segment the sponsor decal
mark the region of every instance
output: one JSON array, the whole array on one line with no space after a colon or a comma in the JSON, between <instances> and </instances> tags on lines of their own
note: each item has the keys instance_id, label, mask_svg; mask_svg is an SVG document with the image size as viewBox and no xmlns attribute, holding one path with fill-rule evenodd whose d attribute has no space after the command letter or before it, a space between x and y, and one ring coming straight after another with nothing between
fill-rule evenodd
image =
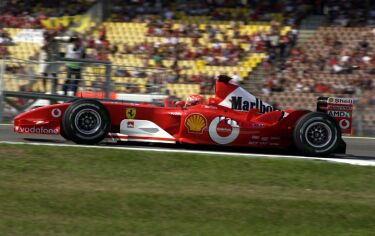
<instances>
[{"instance_id":1,"label":"sponsor decal","mask_svg":"<svg viewBox=\"0 0 375 236\"><path fill-rule=\"evenodd\" d=\"M251 131L246 131L247 134L260 134L260 131L258 130L249 130Z\"/></svg>"},{"instance_id":2,"label":"sponsor decal","mask_svg":"<svg viewBox=\"0 0 375 236\"><path fill-rule=\"evenodd\" d=\"M342 129L347 129L349 128L351 124L349 120L345 119L343 119L339 121L339 125L341 128Z\"/></svg>"},{"instance_id":3,"label":"sponsor decal","mask_svg":"<svg viewBox=\"0 0 375 236\"><path fill-rule=\"evenodd\" d=\"M343 98L331 97L329 98L328 99L327 114L334 118L338 122L341 129L342 133L347 134L351 134L352 128L352 124L353 104L354 100L351 98Z\"/></svg>"},{"instance_id":4,"label":"sponsor decal","mask_svg":"<svg viewBox=\"0 0 375 236\"><path fill-rule=\"evenodd\" d=\"M269 143L270 146L280 146L280 143Z\"/></svg>"},{"instance_id":5,"label":"sponsor decal","mask_svg":"<svg viewBox=\"0 0 375 236\"><path fill-rule=\"evenodd\" d=\"M328 99L328 103L341 104L353 104L354 102L355 101L351 98L343 98L329 97Z\"/></svg>"},{"instance_id":6,"label":"sponsor decal","mask_svg":"<svg viewBox=\"0 0 375 236\"><path fill-rule=\"evenodd\" d=\"M135 124L134 126L134 121L128 121L127 124L127 128L134 128Z\"/></svg>"},{"instance_id":7,"label":"sponsor decal","mask_svg":"<svg viewBox=\"0 0 375 236\"><path fill-rule=\"evenodd\" d=\"M264 124L256 123L252 125L254 126L252 127L258 128L266 126Z\"/></svg>"},{"instance_id":8,"label":"sponsor decal","mask_svg":"<svg viewBox=\"0 0 375 236\"><path fill-rule=\"evenodd\" d=\"M248 101L243 99L243 97L237 96L232 96L231 99L231 103L232 107L231 108L235 110L248 111L251 109L256 108L262 113L273 111L274 109L273 107L267 104L263 103L263 101L257 98L256 97L254 102Z\"/></svg>"},{"instance_id":9,"label":"sponsor decal","mask_svg":"<svg viewBox=\"0 0 375 236\"><path fill-rule=\"evenodd\" d=\"M351 117L351 114L349 112L339 111L330 111L332 110L328 111L328 114L333 117L340 117L344 118L347 117Z\"/></svg>"},{"instance_id":10,"label":"sponsor decal","mask_svg":"<svg viewBox=\"0 0 375 236\"><path fill-rule=\"evenodd\" d=\"M134 119L136 115L136 109L134 108L127 108L126 111L126 118L129 119Z\"/></svg>"},{"instance_id":11,"label":"sponsor decal","mask_svg":"<svg viewBox=\"0 0 375 236\"><path fill-rule=\"evenodd\" d=\"M51 113L52 117L57 118L61 117L62 113L60 109L56 108L55 108L53 109L52 109Z\"/></svg>"},{"instance_id":12,"label":"sponsor decal","mask_svg":"<svg viewBox=\"0 0 375 236\"><path fill-rule=\"evenodd\" d=\"M28 133L45 134L58 134L58 130L57 128L53 129L54 128L48 128L38 127L32 126L34 127L16 127L16 132L23 133Z\"/></svg>"},{"instance_id":13,"label":"sponsor decal","mask_svg":"<svg viewBox=\"0 0 375 236\"><path fill-rule=\"evenodd\" d=\"M207 126L207 122L206 118L202 115L198 113L192 113L194 114L190 114L185 120L185 125L189 133L195 133L202 134L204 130Z\"/></svg>"},{"instance_id":14,"label":"sponsor decal","mask_svg":"<svg viewBox=\"0 0 375 236\"><path fill-rule=\"evenodd\" d=\"M347 111L352 111L353 107L352 109L352 106L341 106L329 105L328 108L328 110L332 110Z\"/></svg>"},{"instance_id":15,"label":"sponsor decal","mask_svg":"<svg viewBox=\"0 0 375 236\"><path fill-rule=\"evenodd\" d=\"M225 99L220 102L219 105L241 111L247 111L253 108L257 108L262 113L263 113L275 110L274 109L271 105L267 103L262 101L244 89L240 87L239 87L235 89L225 97Z\"/></svg>"},{"instance_id":16,"label":"sponsor decal","mask_svg":"<svg viewBox=\"0 0 375 236\"><path fill-rule=\"evenodd\" d=\"M209 134L212 140L217 143L220 144L227 144L233 142L238 136L240 131L240 127L236 121L229 118L223 117L215 117L211 122L209 128Z\"/></svg>"},{"instance_id":17,"label":"sponsor decal","mask_svg":"<svg viewBox=\"0 0 375 236\"><path fill-rule=\"evenodd\" d=\"M183 113L179 112L170 112L169 114L172 115L179 116Z\"/></svg>"},{"instance_id":18,"label":"sponsor decal","mask_svg":"<svg viewBox=\"0 0 375 236\"><path fill-rule=\"evenodd\" d=\"M274 141L276 140L280 140L280 137L266 137L256 136L252 136L251 139L253 139L249 141L249 144L254 145L263 145L278 146L281 144L279 143ZM259 140L257 141L252 141L254 140Z\"/></svg>"},{"instance_id":19,"label":"sponsor decal","mask_svg":"<svg viewBox=\"0 0 375 236\"><path fill-rule=\"evenodd\" d=\"M262 142L256 141L249 141L249 143L247 144L252 145L257 145L257 146L261 145L265 146L266 145L272 145L270 143L266 142L262 141L264 142L260 141ZM272 146L276 146L278 145L274 145Z\"/></svg>"},{"instance_id":20,"label":"sponsor decal","mask_svg":"<svg viewBox=\"0 0 375 236\"><path fill-rule=\"evenodd\" d=\"M218 109L216 106L204 105L203 108L208 109Z\"/></svg>"}]
</instances>

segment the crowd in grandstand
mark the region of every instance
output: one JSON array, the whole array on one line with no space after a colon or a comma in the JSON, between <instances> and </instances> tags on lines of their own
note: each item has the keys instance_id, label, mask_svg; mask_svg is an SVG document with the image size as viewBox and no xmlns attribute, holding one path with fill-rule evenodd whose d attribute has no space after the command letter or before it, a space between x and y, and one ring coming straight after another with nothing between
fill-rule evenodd
<instances>
[{"instance_id":1,"label":"crowd in grandstand","mask_svg":"<svg viewBox=\"0 0 375 236\"><path fill-rule=\"evenodd\" d=\"M269 60L274 60L276 47L280 57L285 57L288 49L294 46L297 38L297 32L294 28L284 35L280 37L280 26L278 22L272 22L270 32L259 32L252 35L241 34L239 24L233 23L225 30L233 30L233 36L230 37L221 29L208 25L203 29L199 29L198 25L190 24L180 24L179 28L172 29L172 21L158 21L148 20L148 28L147 35L165 37L165 42L161 43L154 43L153 45L143 44L134 50L143 52L151 47L151 55L157 54L159 49L169 57L174 57L178 59L186 59L191 60L204 59L208 65L235 65L244 57L244 49L238 45L234 45L232 39L238 39L240 44L248 44L247 52L267 52L270 56ZM212 44L211 48L201 44L198 39L205 33L208 34L209 40ZM189 37L193 38L192 48L179 42L179 37ZM223 36L221 40L216 37L219 35Z\"/></svg>"},{"instance_id":2,"label":"crowd in grandstand","mask_svg":"<svg viewBox=\"0 0 375 236\"><path fill-rule=\"evenodd\" d=\"M143 42L136 45L124 45L121 54L139 54L144 55L145 62L144 66L149 66L148 62L151 58L156 66L163 66L162 61L171 58L174 62L171 67L174 73L167 82L196 82L201 83L203 92L212 87L212 77L199 73L187 76L178 72L182 69L176 61L183 60L203 60L206 65L231 66L238 65L244 56L254 52L266 52L269 62L273 62L279 57L286 57L291 49L296 43L298 31L294 27L284 35L280 35L280 19L274 21L272 12L282 12L278 16L290 25L299 21L309 8L302 4L299 8L290 3L284 3L276 5L269 5L266 1L255 4L251 1L247 4L252 4L255 8L234 4L230 2L220 3L221 6L236 7L240 6L245 7L238 11L220 11L215 8L215 0L208 3L188 1L181 5L176 6L176 10L181 10L188 16L197 16L204 15L209 20L231 20L230 27L223 30L209 24L202 28L196 23L179 24L179 28L173 28L173 21L181 18L168 8L168 1L154 3L141 1L131 4L123 4L119 2L112 5L115 13L113 21L147 22L147 36L159 37L163 40L156 42ZM253 20L267 20L271 22L271 32L259 32L251 34L240 33L240 25ZM211 45L203 44L199 40L203 34L208 34ZM191 47L179 39L185 37L193 38ZM232 30L234 34L230 37L226 34L227 30ZM233 39L237 39L239 43L233 45ZM239 75L231 74L237 78ZM241 20L241 24L235 20ZM205 77L209 78L207 83Z\"/></svg>"},{"instance_id":3,"label":"crowd in grandstand","mask_svg":"<svg viewBox=\"0 0 375 236\"><path fill-rule=\"evenodd\" d=\"M321 36L316 36L310 41L319 40L316 38L321 37L321 41L317 43L312 42L308 44L303 49L298 47L293 49L289 58L285 61L280 61L276 66L277 73L271 77L265 86L264 93L282 91L284 86L289 82L295 82L294 90L298 92L317 93L352 94L358 93L357 89L366 90L372 89L372 79L375 73L375 62L374 45L368 42L375 42L375 37L369 30L363 32L362 37L353 44L348 41L343 42L339 39L345 34L342 31L337 34L328 34L322 31L318 31ZM336 75L349 75L354 79L343 81L339 81L339 83L329 84L324 81L324 77L333 77Z\"/></svg>"},{"instance_id":4,"label":"crowd in grandstand","mask_svg":"<svg viewBox=\"0 0 375 236\"><path fill-rule=\"evenodd\" d=\"M327 15L328 21L331 25L345 26L362 26L365 24L369 24L374 23L374 9L369 8L369 2L360 0L326 0L324 6L323 10L325 15Z\"/></svg>"},{"instance_id":5,"label":"crowd in grandstand","mask_svg":"<svg viewBox=\"0 0 375 236\"><path fill-rule=\"evenodd\" d=\"M336 93L353 94L372 89L372 76L375 72L373 46L371 42L375 36L369 28L366 34L355 35L361 39L353 46L342 40L340 33L323 37L317 44L311 41L311 45L315 45L315 50L296 46L298 31L296 26L308 13L325 14L329 25L357 26L374 23L375 11L366 1L323 1L301 0L296 4L292 1L230 1L181 1L177 3L169 1L111 1L111 21L142 22L147 23L146 37L160 37L157 42L143 41L133 44L118 45L108 39L105 26L97 30L98 34L82 35L82 44L91 51L87 56L99 60L109 60L111 56L138 55L145 60L144 66L150 66L150 61L153 61L152 66L165 67L164 60L171 60L172 73L166 79L168 83L184 82L201 84L202 92L211 92L213 77L200 73L186 75L180 73L184 66L177 62L181 60L202 61L208 66L236 66L248 55L255 53L265 53L264 67L270 74L263 89L264 95L291 89L297 92L313 93ZM1 27L33 28L37 27L42 28L41 20L51 17L80 14L96 1L78 0L65 1L59 9L49 1L8 1L4 5L0 19L0 56L9 54L6 45L12 44L11 38ZM256 21L270 22L270 31L260 31L249 34L240 31L240 25ZM353 75L351 80L329 83L324 80L326 74L342 74ZM202 18L206 21L228 21L228 27L223 29L210 24L201 27L198 20ZM198 21L181 23L176 28L173 23L186 17L197 17ZM64 27L57 25L51 33L57 35L64 32ZM202 35L208 35L210 46L201 42ZM292 27L284 34L279 33L285 24ZM187 44L182 38L192 38L192 45ZM126 71L116 71L117 75L128 75ZM236 78L243 75L231 74ZM229 29L234 34L228 35ZM154 81L151 74L149 81ZM239 43L232 43L235 39Z\"/></svg>"},{"instance_id":6,"label":"crowd in grandstand","mask_svg":"<svg viewBox=\"0 0 375 236\"><path fill-rule=\"evenodd\" d=\"M77 0L55 1L23 0L3 0L0 10L0 28L4 27L23 28L41 28L41 21L49 17L71 16L81 14L87 11L88 7L92 5L96 1L92 0Z\"/></svg>"},{"instance_id":7,"label":"crowd in grandstand","mask_svg":"<svg viewBox=\"0 0 375 236\"><path fill-rule=\"evenodd\" d=\"M217 1L213 0L203 1L178 1L177 3L174 1L147 1L141 0L124 3L124 1L116 0L112 2L112 7L111 12L115 14L115 20L120 21L142 21L142 18L146 15L158 15L167 20L178 19L179 15L170 9L182 12L189 16L207 16L209 20L218 21L241 21L247 23L253 21L271 21L273 18L271 13L280 13L286 24L296 24L305 16L307 12L311 10L312 6L316 1L308 0L299 0L297 4L293 1L264 1L258 0L236 1ZM218 8L236 8L238 11L226 11L218 10Z\"/></svg>"}]
</instances>

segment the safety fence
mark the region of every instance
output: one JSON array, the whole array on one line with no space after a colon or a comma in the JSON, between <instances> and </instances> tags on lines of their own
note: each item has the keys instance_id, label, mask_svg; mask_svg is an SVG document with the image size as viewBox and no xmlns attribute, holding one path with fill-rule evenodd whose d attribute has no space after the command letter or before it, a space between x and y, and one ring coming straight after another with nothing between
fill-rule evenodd
<instances>
[{"instance_id":1,"label":"safety fence","mask_svg":"<svg viewBox=\"0 0 375 236\"><path fill-rule=\"evenodd\" d=\"M0 120L12 120L14 116L34 106L46 105L52 103L71 99L76 96L81 97L87 97L100 99L119 100L134 102L145 102L162 103L162 100L169 95L167 77L171 71L161 68L137 67L131 66L115 65L108 61L85 60L71 59L63 59L53 62L43 62L8 58L0 61ZM359 136L375 136L375 108L374 104L362 102L360 97L353 97L355 103L353 117L353 134ZM308 102L311 106L303 107L314 110L315 98L303 96L293 97L295 101L299 100L304 104ZM279 102L279 105L283 105L279 97L261 97L266 101L275 102ZM66 66L73 63L79 64L79 70L72 71ZM292 108L301 109L301 107L293 107L293 105L289 105L282 108L294 109Z\"/></svg>"},{"instance_id":2,"label":"safety fence","mask_svg":"<svg viewBox=\"0 0 375 236\"><path fill-rule=\"evenodd\" d=\"M14 58L8 58L0 61L0 120L8 120L13 118L16 114L24 111L33 106L44 105L51 103L68 100L74 97L85 97L110 100L119 100L135 102L153 102L162 100L168 92L165 82L168 71L161 68L151 68L115 65L108 61L104 61L81 59L63 59L52 62L43 62L27 60L22 60Z\"/></svg>"}]
</instances>

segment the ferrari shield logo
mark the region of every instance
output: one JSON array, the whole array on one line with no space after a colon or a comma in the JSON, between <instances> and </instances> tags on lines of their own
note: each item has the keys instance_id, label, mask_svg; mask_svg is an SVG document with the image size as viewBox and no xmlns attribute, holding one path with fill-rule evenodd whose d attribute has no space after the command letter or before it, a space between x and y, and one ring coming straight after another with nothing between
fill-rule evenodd
<instances>
[{"instance_id":1,"label":"ferrari shield logo","mask_svg":"<svg viewBox=\"0 0 375 236\"><path fill-rule=\"evenodd\" d=\"M126 118L129 119L134 119L136 115L136 109L134 108L127 108L126 111Z\"/></svg>"}]
</instances>

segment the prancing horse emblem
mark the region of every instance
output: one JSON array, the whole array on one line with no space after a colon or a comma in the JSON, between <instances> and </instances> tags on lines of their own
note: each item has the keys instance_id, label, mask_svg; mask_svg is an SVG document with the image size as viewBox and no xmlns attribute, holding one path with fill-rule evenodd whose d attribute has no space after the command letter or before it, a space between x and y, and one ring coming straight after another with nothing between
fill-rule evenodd
<instances>
[{"instance_id":1,"label":"prancing horse emblem","mask_svg":"<svg viewBox=\"0 0 375 236\"><path fill-rule=\"evenodd\" d=\"M134 119L136 115L136 109L134 108L127 108L126 111L126 118L129 119Z\"/></svg>"}]
</instances>

